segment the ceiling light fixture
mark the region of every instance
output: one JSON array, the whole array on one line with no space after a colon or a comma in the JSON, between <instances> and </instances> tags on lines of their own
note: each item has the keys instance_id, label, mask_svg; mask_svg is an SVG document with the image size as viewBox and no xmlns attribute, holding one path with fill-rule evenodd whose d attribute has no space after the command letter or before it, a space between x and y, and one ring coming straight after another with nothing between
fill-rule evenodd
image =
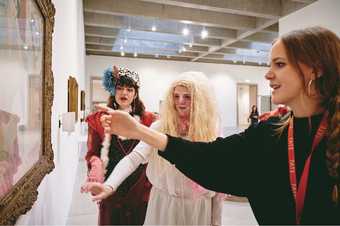
<instances>
[{"instance_id":1,"label":"ceiling light fixture","mask_svg":"<svg viewBox=\"0 0 340 226\"><path fill-rule=\"evenodd\" d=\"M201 32L201 38L204 39L208 37L208 32L204 27Z\"/></svg>"},{"instance_id":2,"label":"ceiling light fixture","mask_svg":"<svg viewBox=\"0 0 340 226\"><path fill-rule=\"evenodd\" d=\"M156 25L153 25L151 29L151 30L155 32L157 29Z\"/></svg>"},{"instance_id":3,"label":"ceiling light fixture","mask_svg":"<svg viewBox=\"0 0 340 226\"><path fill-rule=\"evenodd\" d=\"M134 54L134 57L137 57L138 55L136 51Z\"/></svg>"},{"instance_id":4,"label":"ceiling light fixture","mask_svg":"<svg viewBox=\"0 0 340 226\"><path fill-rule=\"evenodd\" d=\"M187 36L190 32L188 28L186 27L184 27L182 31L182 34L185 36Z\"/></svg>"},{"instance_id":5,"label":"ceiling light fixture","mask_svg":"<svg viewBox=\"0 0 340 226\"><path fill-rule=\"evenodd\" d=\"M125 56L125 52L122 51L121 54L121 56Z\"/></svg>"}]
</instances>

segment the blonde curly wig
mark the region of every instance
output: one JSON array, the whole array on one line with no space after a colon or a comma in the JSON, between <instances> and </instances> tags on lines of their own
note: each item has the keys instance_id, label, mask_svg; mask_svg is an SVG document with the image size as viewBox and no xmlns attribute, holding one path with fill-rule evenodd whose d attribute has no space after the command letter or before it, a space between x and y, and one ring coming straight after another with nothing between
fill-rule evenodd
<instances>
[{"instance_id":1,"label":"blonde curly wig","mask_svg":"<svg viewBox=\"0 0 340 226\"><path fill-rule=\"evenodd\" d=\"M209 84L209 81L203 73L199 72L185 72L180 75L180 77L173 82L167 92L161 110L161 118L160 122L161 126L161 131L170 135L173 136L179 137L178 128L179 120L175 106L173 94L174 90L177 86L182 86L187 88L191 94L190 124L187 138L192 141L214 141L218 135L218 115L216 102L212 89Z\"/></svg>"}]
</instances>

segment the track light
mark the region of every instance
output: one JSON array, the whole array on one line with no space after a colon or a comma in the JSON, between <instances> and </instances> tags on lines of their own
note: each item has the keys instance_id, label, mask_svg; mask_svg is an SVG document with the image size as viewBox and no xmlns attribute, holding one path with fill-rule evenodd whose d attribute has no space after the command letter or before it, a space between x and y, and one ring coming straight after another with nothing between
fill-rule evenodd
<instances>
[{"instance_id":1,"label":"track light","mask_svg":"<svg viewBox=\"0 0 340 226\"><path fill-rule=\"evenodd\" d=\"M204 27L201 32L201 38L204 39L208 37L208 32Z\"/></svg>"},{"instance_id":2,"label":"track light","mask_svg":"<svg viewBox=\"0 0 340 226\"><path fill-rule=\"evenodd\" d=\"M183 27L182 34L185 36L187 36L190 32L188 28L186 26L184 29Z\"/></svg>"},{"instance_id":3,"label":"track light","mask_svg":"<svg viewBox=\"0 0 340 226\"><path fill-rule=\"evenodd\" d=\"M156 31L157 29L156 25L153 25L151 29L152 31Z\"/></svg>"}]
</instances>

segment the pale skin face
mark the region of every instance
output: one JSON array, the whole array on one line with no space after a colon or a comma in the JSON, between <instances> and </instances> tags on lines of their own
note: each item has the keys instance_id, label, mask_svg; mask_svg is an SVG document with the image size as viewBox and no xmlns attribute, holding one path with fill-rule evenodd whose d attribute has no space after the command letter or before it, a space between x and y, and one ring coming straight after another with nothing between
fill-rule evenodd
<instances>
[{"instance_id":1,"label":"pale skin face","mask_svg":"<svg viewBox=\"0 0 340 226\"><path fill-rule=\"evenodd\" d=\"M120 110L124 110L129 109L133 101L136 96L136 90L132 87L125 86L121 86L117 85L116 87L115 100L118 104Z\"/></svg>"},{"instance_id":2,"label":"pale skin face","mask_svg":"<svg viewBox=\"0 0 340 226\"><path fill-rule=\"evenodd\" d=\"M179 117L183 119L188 119L190 118L191 102L191 95L187 87L181 86L176 86L173 92L173 96L174 100L175 108L177 112Z\"/></svg>"},{"instance_id":3,"label":"pale skin face","mask_svg":"<svg viewBox=\"0 0 340 226\"><path fill-rule=\"evenodd\" d=\"M270 86L272 89L272 99L274 104L281 104L289 106L293 111L295 116L309 116L313 114L318 111L318 99L310 96L306 93L305 89L306 85L304 81L308 81L316 77L311 68L303 64L299 64L301 68L302 72L304 76L304 80L301 79L301 75L299 73L288 60L286 53L285 48L281 40L279 40L272 46L271 57L271 64L270 68L265 77L270 82ZM312 92L315 93L315 90Z\"/></svg>"}]
</instances>

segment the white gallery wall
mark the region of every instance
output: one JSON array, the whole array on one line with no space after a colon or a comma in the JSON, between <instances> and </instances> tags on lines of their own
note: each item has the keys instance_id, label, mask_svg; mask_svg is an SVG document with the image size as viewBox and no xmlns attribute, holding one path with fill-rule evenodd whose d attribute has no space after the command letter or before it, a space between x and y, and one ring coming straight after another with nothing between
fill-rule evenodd
<instances>
[{"instance_id":1,"label":"white gallery wall","mask_svg":"<svg viewBox=\"0 0 340 226\"><path fill-rule=\"evenodd\" d=\"M340 0L319 0L304 8L293 13L279 20L279 33L283 34L292 30L306 27L311 26L322 26L327 28L331 30L340 36Z\"/></svg>"},{"instance_id":2,"label":"white gallery wall","mask_svg":"<svg viewBox=\"0 0 340 226\"><path fill-rule=\"evenodd\" d=\"M39 194L38 198L33 207L26 215L21 216L17 222L17 225L65 225L72 199L73 187L75 180L79 158L78 141L80 136L79 127L79 122L76 126L76 131L69 134L61 131L58 127L58 119L61 114L67 112L67 106L68 102L67 95L67 81L69 76L75 77L79 86L79 90L84 90L85 86L85 71L84 60L85 62L83 11L81 0L72 1L66 0L53 0L56 11L52 47L52 69L54 77L54 97L52 109L51 131L52 133L52 146L54 153L54 157L55 169L48 175L43 180L38 189Z\"/></svg>"},{"instance_id":3,"label":"white gallery wall","mask_svg":"<svg viewBox=\"0 0 340 226\"><path fill-rule=\"evenodd\" d=\"M146 106L148 111L159 111L159 101L162 100L165 93L171 82L181 73L188 71L200 71L206 74L210 80L216 96L221 117L222 127L236 127L236 91L238 82L243 83L248 79L250 84L258 84L258 95L270 95L270 91L268 83L264 78L265 73L269 67L255 66L233 65L214 64L190 62L167 61L120 57L112 57L88 55L86 59L87 90L90 91L90 78L102 76L104 70L112 65L116 65L129 68L136 71L140 74L141 82L140 95ZM89 95L87 95L87 106L89 106Z\"/></svg>"}]
</instances>

